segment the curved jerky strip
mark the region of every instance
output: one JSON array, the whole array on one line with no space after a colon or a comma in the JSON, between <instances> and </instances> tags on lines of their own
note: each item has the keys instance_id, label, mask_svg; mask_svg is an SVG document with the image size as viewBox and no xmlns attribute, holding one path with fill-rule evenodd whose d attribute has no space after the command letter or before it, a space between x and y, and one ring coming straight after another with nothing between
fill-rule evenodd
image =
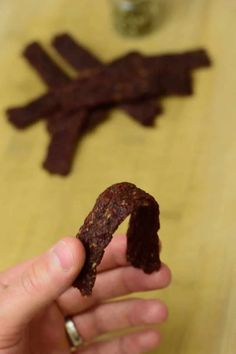
<instances>
[{"instance_id":1,"label":"curved jerky strip","mask_svg":"<svg viewBox=\"0 0 236 354\"><path fill-rule=\"evenodd\" d=\"M91 295L95 281L97 272L96 268L100 263L104 254L104 250L111 240L113 234L123 220L131 214L127 236L127 260L135 267L140 268L146 273L151 273L159 269L161 265L159 254L159 239L157 233L160 227L159 218L159 208L158 204L153 197L130 183L124 182L113 185L107 189L99 196L93 209L86 219L77 236L84 245L86 252L86 257L85 264L79 276L75 281L73 285L79 289L83 295Z\"/></svg>"}]
</instances>

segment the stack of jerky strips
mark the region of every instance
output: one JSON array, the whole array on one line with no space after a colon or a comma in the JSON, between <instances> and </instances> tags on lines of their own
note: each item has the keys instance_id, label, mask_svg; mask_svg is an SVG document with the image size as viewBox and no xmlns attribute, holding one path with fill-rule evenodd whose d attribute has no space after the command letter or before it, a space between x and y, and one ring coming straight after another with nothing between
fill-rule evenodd
<instances>
[{"instance_id":1,"label":"stack of jerky strips","mask_svg":"<svg viewBox=\"0 0 236 354\"><path fill-rule=\"evenodd\" d=\"M43 166L52 174L66 175L70 173L78 142L87 131L103 121L107 115L108 110L115 106L121 108L140 124L153 127L156 117L162 113L162 108L159 101L161 97L176 95L185 96L193 94L192 70L210 66L210 60L206 52L202 49L176 54L145 56L136 52L132 52L117 59L107 64L103 64L98 58L78 43L69 34L63 34L55 37L52 42L53 46L62 57L68 63L80 73L75 79L68 76L49 56L39 44L35 42L26 47L23 54L30 64L37 72L48 88L47 92L24 106L8 109L7 114L10 122L19 129L23 129L35 123L41 119L46 119L48 129L51 139Z\"/></svg>"}]
</instances>

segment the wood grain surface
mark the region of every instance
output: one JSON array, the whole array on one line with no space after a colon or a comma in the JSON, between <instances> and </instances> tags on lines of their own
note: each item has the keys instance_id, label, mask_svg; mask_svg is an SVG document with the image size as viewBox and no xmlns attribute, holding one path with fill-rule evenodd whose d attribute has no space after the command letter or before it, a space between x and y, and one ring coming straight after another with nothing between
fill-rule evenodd
<instances>
[{"instance_id":1,"label":"wood grain surface","mask_svg":"<svg viewBox=\"0 0 236 354\"><path fill-rule=\"evenodd\" d=\"M236 202L236 38L236 0L170 0L162 1L157 29L150 35L139 39L124 39L113 30L109 2L105 0L20 0L0 0L0 6L0 98L0 196L1 240L0 265L2 270L7 267L43 251L63 236L75 234L99 193L109 185L119 181L133 182L156 197L161 207L161 237L163 244L162 259L169 264L173 272L173 285L168 289L148 296L158 296L166 301L170 309L170 317L168 323L162 327L163 345L151 354L234 354L236 334L236 228L235 224ZM24 45L33 40L40 40L54 57L55 55L49 44L53 34L69 31L104 60L108 60L133 49L137 49L147 53L182 50L203 46L209 51L214 62L213 69L198 71L195 75L195 96L188 98L172 98L163 100L165 112L154 129L145 129L129 118L122 111L114 110L106 122L84 138L79 147L73 172L68 178L52 177L40 168L48 141L45 125L40 123L23 132L16 131L6 122L4 110L10 105L20 104L44 91L44 86L20 55ZM125 223L120 230L125 231Z\"/></svg>"}]
</instances>

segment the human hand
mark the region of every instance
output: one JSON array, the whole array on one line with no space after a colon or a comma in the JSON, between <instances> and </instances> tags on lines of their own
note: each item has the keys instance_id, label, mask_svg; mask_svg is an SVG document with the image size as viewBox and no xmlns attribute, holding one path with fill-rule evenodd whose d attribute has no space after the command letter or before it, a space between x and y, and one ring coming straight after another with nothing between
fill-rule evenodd
<instances>
[{"instance_id":1,"label":"human hand","mask_svg":"<svg viewBox=\"0 0 236 354\"><path fill-rule=\"evenodd\" d=\"M117 354L129 353L134 354L143 353L157 346L160 341L160 334L158 330L147 329L102 342L92 342L100 335L128 327L143 326L163 322L167 317L167 308L162 302L156 299L127 299L122 301L108 302L107 301L133 292L153 290L165 287L170 283L171 274L168 268L164 264L159 271L150 275L144 274L142 270L131 267L127 262L125 257L126 249L126 236L114 237L107 249L102 262L98 269L99 273L91 297L82 297L79 291L71 287L73 281L82 269L85 257L84 248L78 239L70 237L65 238L43 255L16 266L0 274L0 354L70 354L70 347L65 331L65 318L68 316L72 317L79 333L83 339L88 345L79 347L78 354L98 354L102 353Z\"/></svg>"}]
</instances>

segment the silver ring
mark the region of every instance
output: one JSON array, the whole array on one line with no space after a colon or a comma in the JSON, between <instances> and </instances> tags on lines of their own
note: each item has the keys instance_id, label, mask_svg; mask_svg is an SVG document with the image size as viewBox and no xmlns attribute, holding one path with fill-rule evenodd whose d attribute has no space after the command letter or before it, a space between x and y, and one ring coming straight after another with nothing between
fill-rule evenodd
<instances>
[{"instance_id":1,"label":"silver ring","mask_svg":"<svg viewBox=\"0 0 236 354\"><path fill-rule=\"evenodd\" d=\"M65 321L65 329L69 339L71 346L71 351L77 350L76 349L77 347L81 345L83 341L77 330L74 322L71 318L67 318Z\"/></svg>"}]
</instances>

